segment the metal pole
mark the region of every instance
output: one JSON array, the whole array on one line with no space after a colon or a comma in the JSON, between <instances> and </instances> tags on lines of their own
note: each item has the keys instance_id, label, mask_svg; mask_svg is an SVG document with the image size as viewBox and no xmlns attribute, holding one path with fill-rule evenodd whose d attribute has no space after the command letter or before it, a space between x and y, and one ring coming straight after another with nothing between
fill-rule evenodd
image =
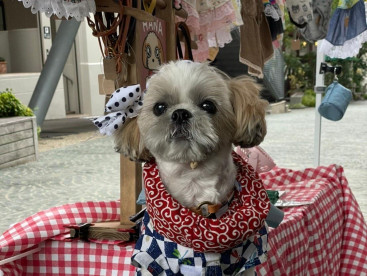
<instances>
[{"instance_id":1,"label":"metal pole","mask_svg":"<svg viewBox=\"0 0 367 276\"><path fill-rule=\"evenodd\" d=\"M318 111L318 107L320 106L322 98L322 94L325 90L324 81L324 74L320 74L320 66L321 64L324 60L324 55L317 50L316 59L316 77L315 88L314 90L316 94L315 115L315 122L314 145L314 166L316 167L320 165L320 156L321 134L321 116ZM318 45L320 45L320 41L318 41Z\"/></svg>"},{"instance_id":2,"label":"metal pole","mask_svg":"<svg viewBox=\"0 0 367 276\"><path fill-rule=\"evenodd\" d=\"M68 20L63 20L60 25L45 63L30 101L29 106L34 112L36 116L37 125L41 126L44 120L63 70L80 24L80 22L74 19Z\"/></svg>"}]
</instances>

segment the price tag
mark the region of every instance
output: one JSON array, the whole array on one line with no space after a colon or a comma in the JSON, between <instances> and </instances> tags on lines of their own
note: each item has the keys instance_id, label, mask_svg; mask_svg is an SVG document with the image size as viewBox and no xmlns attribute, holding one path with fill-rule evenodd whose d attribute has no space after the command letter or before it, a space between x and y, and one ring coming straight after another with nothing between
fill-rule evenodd
<instances>
[{"instance_id":1,"label":"price tag","mask_svg":"<svg viewBox=\"0 0 367 276\"><path fill-rule=\"evenodd\" d=\"M104 73L105 79L110 80L116 80L117 76L116 69L116 62L115 58L112 58L108 57L103 59L103 63Z\"/></svg>"},{"instance_id":2,"label":"price tag","mask_svg":"<svg viewBox=\"0 0 367 276\"><path fill-rule=\"evenodd\" d=\"M99 94L102 95L108 95L112 94L115 90L115 85L113 80L107 80L103 74L99 74L98 76L99 90Z\"/></svg>"},{"instance_id":3,"label":"price tag","mask_svg":"<svg viewBox=\"0 0 367 276\"><path fill-rule=\"evenodd\" d=\"M300 45L300 40L298 39L294 40L292 40L291 45L291 49L295 51L298 50L300 50L301 46L300 48L301 43Z\"/></svg>"}]
</instances>

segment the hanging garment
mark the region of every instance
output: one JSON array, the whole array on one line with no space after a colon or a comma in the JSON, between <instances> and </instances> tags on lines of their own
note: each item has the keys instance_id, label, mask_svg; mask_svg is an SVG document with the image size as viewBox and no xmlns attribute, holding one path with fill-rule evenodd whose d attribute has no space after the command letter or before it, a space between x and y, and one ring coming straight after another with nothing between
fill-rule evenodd
<instances>
[{"instance_id":1,"label":"hanging garment","mask_svg":"<svg viewBox=\"0 0 367 276\"><path fill-rule=\"evenodd\" d=\"M286 0L286 5L288 10L290 21L297 26L297 27L302 28L306 26L308 22L311 22L313 18L312 0L298 1L300 0Z\"/></svg>"},{"instance_id":2,"label":"hanging garment","mask_svg":"<svg viewBox=\"0 0 367 276\"><path fill-rule=\"evenodd\" d=\"M325 38L328 30L330 18L332 0L313 0L312 3L313 11L312 16L312 20L306 24L305 28L300 29L300 32L305 39L312 43L318 40Z\"/></svg>"},{"instance_id":3,"label":"hanging garment","mask_svg":"<svg viewBox=\"0 0 367 276\"><path fill-rule=\"evenodd\" d=\"M282 16L281 11L277 3L273 4L266 4L265 7L265 13L268 23L271 35L272 41L273 41L277 40L279 35L283 33L284 33L283 24L281 16Z\"/></svg>"},{"instance_id":4,"label":"hanging garment","mask_svg":"<svg viewBox=\"0 0 367 276\"><path fill-rule=\"evenodd\" d=\"M281 27L283 30L281 33L278 32L277 39L275 40L273 40L273 48L275 49L279 49L282 47L283 43L284 25L285 27L285 1L281 0L276 0L275 6L278 6L277 11L280 15L280 19L282 24L282 27ZM269 25L271 29L270 22L269 24ZM280 27L278 26L278 30L279 30Z\"/></svg>"},{"instance_id":5,"label":"hanging garment","mask_svg":"<svg viewBox=\"0 0 367 276\"><path fill-rule=\"evenodd\" d=\"M271 34L264 10L263 4L261 0L241 0L241 12L243 23L244 23L240 28L241 43L240 48L240 61L248 66L248 73L259 78L263 78L263 69L265 62L273 56L273 50Z\"/></svg>"},{"instance_id":6,"label":"hanging garment","mask_svg":"<svg viewBox=\"0 0 367 276\"><path fill-rule=\"evenodd\" d=\"M277 48L278 49L274 49L274 55L264 66L264 79L263 79L265 87L269 90L272 96L277 100L284 99L285 95L284 94L284 80L285 78L284 73L285 63L283 55L281 49Z\"/></svg>"},{"instance_id":7,"label":"hanging garment","mask_svg":"<svg viewBox=\"0 0 367 276\"><path fill-rule=\"evenodd\" d=\"M192 49L194 60L200 62L205 61L208 59L210 47L222 47L226 44L231 42L232 38L230 34L230 31L233 26L238 26L243 24L242 20L239 14L239 9L235 0L183 0L179 3L189 16L185 19L176 16L176 22L184 21L189 28L191 36L198 46L198 49Z\"/></svg>"},{"instance_id":8,"label":"hanging garment","mask_svg":"<svg viewBox=\"0 0 367 276\"><path fill-rule=\"evenodd\" d=\"M332 58L344 58L356 56L361 48L363 43L367 41L367 28L365 6L363 0L359 0L355 5L350 8L345 9L340 7L349 7L354 1L342 2L341 6L336 9L331 19L327 36L321 43L319 47L319 51Z\"/></svg>"}]
</instances>

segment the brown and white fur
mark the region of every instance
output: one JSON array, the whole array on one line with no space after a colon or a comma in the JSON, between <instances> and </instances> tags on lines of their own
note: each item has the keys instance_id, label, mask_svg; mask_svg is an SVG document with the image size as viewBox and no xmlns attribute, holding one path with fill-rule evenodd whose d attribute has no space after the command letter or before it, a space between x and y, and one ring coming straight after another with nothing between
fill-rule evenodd
<instances>
[{"instance_id":1,"label":"brown and white fur","mask_svg":"<svg viewBox=\"0 0 367 276\"><path fill-rule=\"evenodd\" d=\"M206 64L183 61L164 64L157 73L150 78L142 109L137 118L130 120L122 130L118 131L115 137L116 146L119 151L133 160L148 160L153 156L158 166L161 178L169 193L185 207L194 207L204 201L208 201L215 205L226 200L227 196L234 188L236 169L231 156L232 146L252 147L262 142L266 133L265 110L267 102L259 98L259 87L249 77L230 78L220 71ZM190 164L197 166L194 170Z\"/></svg>"}]
</instances>

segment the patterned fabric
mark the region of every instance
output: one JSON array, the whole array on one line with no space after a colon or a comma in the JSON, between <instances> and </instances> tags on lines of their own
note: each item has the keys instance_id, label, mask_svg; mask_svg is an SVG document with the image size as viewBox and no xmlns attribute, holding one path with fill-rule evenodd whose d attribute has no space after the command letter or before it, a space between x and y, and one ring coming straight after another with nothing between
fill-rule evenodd
<instances>
[{"instance_id":1,"label":"patterned fabric","mask_svg":"<svg viewBox=\"0 0 367 276\"><path fill-rule=\"evenodd\" d=\"M14 225L0 236L0 270L5 276L38 275L48 276L53 275L57 276L64 275L84 275L88 276L95 275L133 275L135 268L129 264L133 249L132 245L121 246L118 242L82 242L77 240L71 241L66 240L69 235L70 229L64 226L89 222L119 221L120 204L119 200L110 202L89 202L70 204L51 208L37 213Z\"/></svg>"},{"instance_id":2,"label":"patterned fabric","mask_svg":"<svg viewBox=\"0 0 367 276\"><path fill-rule=\"evenodd\" d=\"M241 243L254 234L263 226L270 208L270 202L261 181L256 173L251 166L244 162L237 154L233 152L233 158L238 170L237 181L241 184L242 192L235 191L233 199L226 213L219 219L210 219L199 215L180 205L177 201L170 196L161 180L159 176L159 171L155 162L146 163L143 172L147 205L147 210L157 232L167 238L179 244L193 249L200 252L222 252L232 248Z\"/></svg>"},{"instance_id":3,"label":"patterned fabric","mask_svg":"<svg viewBox=\"0 0 367 276\"><path fill-rule=\"evenodd\" d=\"M287 0L286 3L290 18L295 25L300 27L302 27L298 25L303 25L303 27L309 22L313 20L312 0L303 1L293 0Z\"/></svg>"},{"instance_id":4,"label":"patterned fabric","mask_svg":"<svg viewBox=\"0 0 367 276\"><path fill-rule=\"evenodd\" d=\"M112 93L110 98L105 107L105 112L110 112L108 115L97 118L93 120L94 124L98 127L101 134L106 135L111 135L118 129L122 127L128 118L132 118L137 116L139 112L143 105L143 101L144 93L141 89L139 84L126 87L122 87L118 89Z\"/></svg>"},{"instance_id":5,"label":"patterned fabric","mask_svg":"<svg viewBox=\"0 0 367 276\"><path fill-rule=\"evenodd\" d=\"M331 8L332 0L312 0L313 15L313 19L307 23L305 27L300 29L299 30L303 37L307 40L312 43L324 38L327 34L331 15Z\"/></svg>"},{"instance_id":6,"label":"patterned fabric","mask_svg":"<svg viewBox=\"0 0 367 276\"><path fill-rule=\"evenodd\" d=\"M194 60L197 61L202 62L207 60L209 55L209 47L224 47L224 45L232 41L232 37L230 31L233 25L242 25L243 23L240 15L238 6L235 0L215 0L211 1L203 0L178 0L177 4L182 6L182 8L188 13L187 18L176 17L176 22L183 21L188 25L191 37L196 43L198 45L198 49L193 49Z\"/></svg>"},{"instance_id":7,"label":"patterned fabric","mask_svg":"<svg viewBox=\"0 0 367 276\"><path fill-rule=\"evenodd\" d=\"M270 275L295 275L300 276L317 275L367 275L367 226L357 202L349 186L342 167L333 165L296 171L280 168L275 168L267 173L260 175L267 189L287 191L282 199L286 201L295 201L304 202L308 205L298 207L284 208L285 217L281 224L269 233L269 244L271 249L268 253L268 261L256 267L257 274L265 276Z\"/></svg>"},{"instance_id":8,"label":"patterned fabric","mask_svg":"<svg viewBox=\"0 0 367 276\"><path fill-rule=\"evenodd\" d=\"M311 204L298 207L284 208L285 218L276 229L270 228L268 238L269 245L268 260L255 268L258 275L316 275L367 275L367 226L357 202L350 189L342 167L333 165L295 171L287 169L275 168L268 172L260 174L266 189L287 191L282 200L307 202ZM40 212L14 225L0 236L0 271L6 276L25 275L29 276L92 275L135 275L135 267L130 265L130 262L134 247L130 245L122 245L77 241L68 242L63 239L69 230L64 225L88 222L119 221L120 201L92 202L68 204ZM30 253L22 258L18 257L23 253ZM4 263L12 257L12 261ZM31 253L31 248L37 252Z\"/></svg>"},{"instance_id":9,"label":"patterned fabric","mask_svg":"<svg viewBox=\"0 0 367 276\"><path fill-rule=\"evenodd\" d=\"M223 253L204 253L196 252L191 248L181 246L164 237L156 232L150 219L148 213L146 213L142 223L142 234L136 244L132 258L132 262L135 266L147 268L154 276L159 275L205 275L209 276L216 275L234 275L247 269L260 264L266 260L267 244L267 229L265 226L257 233L242 243ZM138 275L142 275L140 269L137 269Z\"/></svg>"},{"instance_id":10,"label":"patterned fabric","mask_svg":"<svg viewBox=\"0 0 367 276\"><path fill-rule=\"evenodd\" d=\"M17 0L23 2L24 7L28 8L31 7L31 12L35 14L38 12L43 12L49 17L55 15L59 18L66 17L64 18L75 17L78 21L82 21L85 17L89 17L89 14L92 13L94 14L96 10L95 0L51 0L53 1L47 0L48 1L42 0Z\"/></svg>"}]
</instances>

